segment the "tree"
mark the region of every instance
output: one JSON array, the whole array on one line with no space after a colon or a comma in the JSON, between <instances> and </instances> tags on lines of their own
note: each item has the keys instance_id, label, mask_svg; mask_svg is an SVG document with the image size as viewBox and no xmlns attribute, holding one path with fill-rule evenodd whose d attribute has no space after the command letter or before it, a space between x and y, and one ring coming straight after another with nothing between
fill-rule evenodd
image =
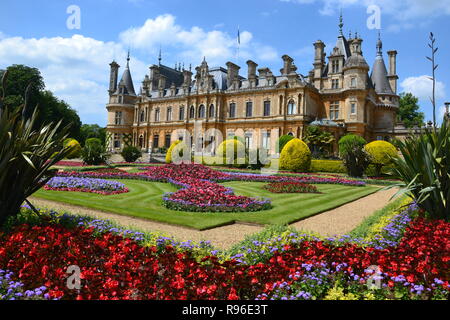
<instances>
[{"instance_id":1,"label":"tree","mask_svg":"<svg viewBox=\"0 0 450 320\"><path fill-rule=\"evenodd\" d=\"M334 136L331 133L324 130L317 126L308 126L305 131L305 134L303 140L309 147L313 152L314 156L319 156L323 155L324 151L329 151L330 147L335 140Z\"/></svg>"},{"instance_id":2,"label":"tree","mask_svg":"<svg viewBox=\"0 0 450 320\"><path fill-rule=\"evenodd\" d=\"M106 136L106 128L100 126L96 124L84 124L81 126L80 133L80 142L83 146L84 145L86 140L92 138L97 138L101 140L103 144L105 144Z\"/></svg>"},{"instance_id":3,"label":"tree","mask_svg":"<svg viewBox=\"0 0 450 320\"><path fill-rule=\"evenodd\" d=\"M424 113L419 111L420 108L418 104L419 99L411 93L400 93L399 108L397 114L401 120L407 128L411 128L416 126L421 127L424 125Z\"/></svg>"},{"instance_id":4,"label":"tree","mask_svg":"<svg viewBox=\"0 0 450 320\"><path fill-rule=\"evenodd\" d=\"M61 129L70 123L69 136L72 138L79 139L81 121L76 111L69 106L66 102L55 97L51 91L45 90L45 84L42 76L40 72L37 68L33 68L23 65L12 65L7 68L8 76L4 83L4 88L5 96L3 100L5 106L11 111L21 107L24 103L25 99L24 95L27 93L27 104L32 107L27 110L33 109L37 106L38 113L35 122L35 128L41 127L42 125L62 121ZM0 69L0 77L6 72ZM30 117L31 113L26 115Z\"/></svg>"}]
</instances>

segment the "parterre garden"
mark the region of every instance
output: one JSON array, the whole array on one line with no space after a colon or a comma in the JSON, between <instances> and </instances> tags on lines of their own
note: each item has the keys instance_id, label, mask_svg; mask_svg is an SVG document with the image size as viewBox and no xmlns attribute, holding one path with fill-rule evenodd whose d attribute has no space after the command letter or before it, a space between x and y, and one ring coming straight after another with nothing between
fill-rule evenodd
<instances>
[{"instance_id":1,"label":"parterre garden","mask_svg":"<svg viewBox=\"0 0 450 320\"><path fill-rule=\"evenodd\" d=\"M225 141L218 149L219 158L229 164L226 168L184 163L174 164L175 158L163 166L138 165L135 170L127 171L114 167L82 167L56 171L52 169L77 148L74 142L67 142L65 134L52 129L51 125L41 130L32 130L34 118L0 108L0 206L0 299L297 299L304 300L405 299L449 299L450 241L449 206L450 128L445 124L436 132L430 131L399 144L399 149L381 142L366 144L356 137L348 137L340 144L342 163L348 175L311 172L311 151L301 139L284 138L279 164L284 171L270 176L236 168L242 166L234 155L242 143L237 139ZM229 250L218 250L209 243L181 242L157 233L145 233L126 229L111 222L44 209L37 209L27 200L30 195L106 211L202 229L211 228L238 221L269 225L263 232L253 235ZM339 206L377 191L385 184L402 185L407 196L371 216L349 235L336 238L327 238L294 230L288 224ZM363 176L370 164L380 176L387 164L397 180L369 179ZM102 146L95 143L81 151L91 162L104 161ZM81 287L75 290L67 285L70 280L67 268L74 265L80 267ZM244 155L244 167L250 158L253 168L264 166L264 156L257 150ZM177 142L170 151L170 158L186 157L183 142ZM127 152L132 159L140 155L130 148Z\"/></svg>"}]
</instances>

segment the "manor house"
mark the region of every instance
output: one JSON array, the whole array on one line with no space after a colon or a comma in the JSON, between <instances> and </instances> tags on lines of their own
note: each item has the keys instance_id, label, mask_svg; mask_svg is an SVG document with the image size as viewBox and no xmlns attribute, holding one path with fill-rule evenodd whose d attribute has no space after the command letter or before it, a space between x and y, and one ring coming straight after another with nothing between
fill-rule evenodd
<instances>
[{"instance_id":1,"label":"manor house","mask_svg":"<svg viewBox=\"0 0 450 320\"><path fill-rule=\"evenodd\" d=\"M162 64L160 55L158 64L151 65L138 94L134 89L128 58L121 80L118 82L119 66L114 60L110 65L109 101L106 107L108 114L108 144L110 151L118 152L126 145L134 145L146 151L169 147L172 141L185 138L179 133L181 128L193 133L195 124L199 125L204 135L200 140L190 142L198 145L214 142L217 137L208 135L215 128L225 138L236 135L244 137L248 148L263 146L274 151L277 138L285 133L301 138L306 126L317 125L330 132L338 139L349 132L363 136L368 141L384 139L388 140L395 135L394 130L399 99L397 94L396 51L388 51L389 67L384 62L381 38L376 43L376 57L371 70L363 54L362 47L363 40L356 34L347 38L343 35L341 22L336 44L327 57L324 43L319 40L312 45L315 55L312 69L306 75L299 72L292 58L287 55L282 56L282 67L279 73L266 67L259 68L257 63L250 60L246 62L247 68L246 78L240 75L240 66L228 61L225 67L210 67L206 59L194 70L177 65L173 68Z\"/></svg>"}]
</instances>

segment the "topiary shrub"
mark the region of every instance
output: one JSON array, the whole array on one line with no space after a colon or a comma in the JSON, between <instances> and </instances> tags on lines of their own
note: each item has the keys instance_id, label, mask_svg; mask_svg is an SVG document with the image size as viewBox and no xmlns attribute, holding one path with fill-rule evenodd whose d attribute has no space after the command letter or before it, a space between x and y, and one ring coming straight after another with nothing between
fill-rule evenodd
<instances>
[{"instance_id":1,"label":"topiary shrub","mask_svg":"<svg viewBox=\"0 0 450 320\"><path fill-rule=\"evenodd\" d=\"M309 147L301 140L295 138L288 142L284 147L281 153L280 158L280 169L292 171L297 172L304 172L309 171L311 164L311 153Z\"/></svg>"},{"instance_id":2,"label":"topiary shrub","mask_svg":"<svg viewBox=\"0 0 450 320\"><path fill-rule=\"evenodd\" d=\"M278 148L278 152L280 152L281 153L285 145L290 141L294 139L294 137L290 135L282 135L278 140L278 144L277 142Z\"/></svg>"},{"instance_id":3,"label":"topiary shrub","mask_svg":"<svg viewBox=\"0 0 450 320\"><path fill-rule=\"evenodd\" d=\"M219 146L216 153L218 157L222 157L224 159L224 163L227 164L232 164L230 165L236 164L238 157L241 158L245 158L245 146L242 142L237 139L232 138L234 139L229 139L222 142Z\"/></svg>"},{"instance_id":4,"label":"topiary shrub","mask_svg":"<svg viewBox=\"0 0 450 320\"><path fill-rule=\"evenodd\" d=\"M339 147L339 153L341 157L344 157L348 150L357 146L361 148L363 148L367 143L367 141L362 137L358 135L352 134L347 134L340 139L338 143Z\"/></svg>"},{"instance_id":5,"label":"topiary shrub","mask_svg":"<svg viewBox=\"0 0 450 320\"><path fill-rule=\"evenodd\" d=\"M365 151L369 154L371 158L371 162L375 167L377 176L380 176L382 173L382 167L392 164L392 158L398 157L398 152L394 145L388 142L384 141L375 141L370 143L365 146Z\"/></svg>"},{"instance_id":6,"label":"topiary shrub","mask_svg":"<svg viewBox=\"0 0 450 320\"><path fill-rule=\"evenodd\" d=\"M103 144L100 139L96 138L90 138L85 141L85 146L89 145L91 146L93 145L102 146Z\"/></svg>"},{"instance_id":7,"label":"topiary shrub","mask_svg":"<svg viewBox=\"0 0 450 320\"><path fill-rule=\"evenodd\" d=\"M129 163L134 162L140 158L142 157L142 152L137 147L131 146L128 146L124 147L121 153L121 154L125 161Z\"/></svg>"},{"instance_id":8,"label":"topiary shrub","mask_svg":"<svg viewBox=\"0 0 450 320\"><path fill-rule=\"evenodd\" d=\"M73 159L78 158L81 156L81 152L82 150L81 146L77 140L71 138L67 138L69 139L64 140L63 146L65 147L63 148L70 148L71 150L69 154L67 155L67 159Z\"/></svg>"}]
</instances>

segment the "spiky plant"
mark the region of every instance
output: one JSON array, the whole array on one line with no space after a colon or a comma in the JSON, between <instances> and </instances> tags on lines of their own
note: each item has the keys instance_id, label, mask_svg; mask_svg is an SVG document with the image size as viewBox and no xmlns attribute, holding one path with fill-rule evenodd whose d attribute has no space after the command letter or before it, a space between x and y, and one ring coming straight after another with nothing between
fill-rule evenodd
<instances>
[{"instance_id":1,"label":"spiky plant","mask_svg":"<svg viewBox=\"0 0 450 320\"><path fill-rule=\"evenodd\" d=\"M421 208L433 217L449 221L450 213L450 127L448 122L444 120L440 129L428 129L420 136L410 136L403 142L399 142L399 149L403 157L393 158L394 165L393 173L402 179L403 183L396 185L402 188L400 192L405 193L413 197Z\"/></svg>"},{"instance_id":2,"label":"spiky plant","mask_svg":"<svg viewBox=\"0 0 450 320\"><path fill-rule=\"evenodd\" d=\"M16 215L20 211L20 207L26 199L42 187L56 172L50 168L72 151L70 147L64 148L63 143L67 136L68 127L60 128L61 123L44 125L40 127L34 126L37 115L36 109L29 105L29 85L25 95L25 103L21 106L12 110L3 105L5 94L4 90L7 72L2 77L2 85L0 93L0 225L4 224L8 217Z\"/></svg>"}]
</instances>

